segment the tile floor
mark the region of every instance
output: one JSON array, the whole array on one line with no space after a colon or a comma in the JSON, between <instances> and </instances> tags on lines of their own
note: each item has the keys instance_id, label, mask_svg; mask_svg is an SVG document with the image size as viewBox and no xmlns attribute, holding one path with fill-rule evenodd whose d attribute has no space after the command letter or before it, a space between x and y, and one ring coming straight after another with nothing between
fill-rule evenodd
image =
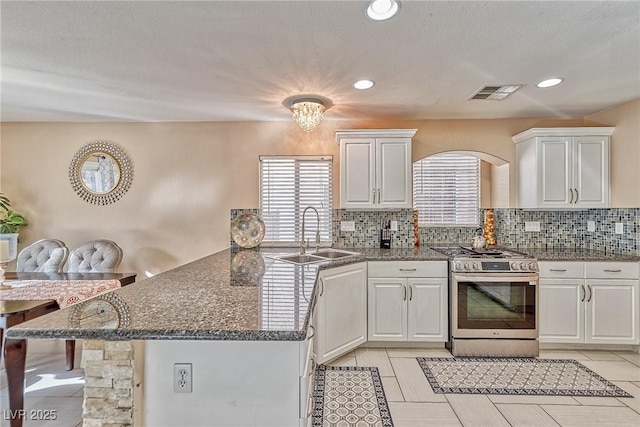
<instances>
[{"instance_id":1,"label":"tile floor","mask_svg":"<svg viewBox=\"0 0 640 427\"><path fill-rule=\"evenodd\" d=\"M55 411L55 420L28 420L23 423L23 427L81 427L84 378L83 371L79 368L82 343L78 341L76 347L75 369L69 372L65 371L65 346L63 340L29 340L27 348L25 398L25 408L28 416L31 410L49 411L49 415ZM8 392L6 374L3 360L1 364L0 379L0 427L8 427ZM34 418L39 414L35 413Z\"/></svg>"},{"instance_id":2,"label":"tile floor","mask_svg":"<svg viewBox=\"0 0 640 427\"><path fill-rule=\"evenodd\" d=\"M334 361L331 365L370 366L378 367L389 404L395 427L462 426L494 427L503 426L522 427L569 426L581 427L594 426L640 426L640 354L630 352L604 351L542 350L541 358L571 358L577 360L631 394L635 398L476 395L434 394L415 358L420 357L451 357L446 349L433 349L425 350L360 348ZM64 370L64 341L31 341L28 348L25 403L26 409L43 409L56 410L58 420L52 421L29 421L24 423L25 427L39 426L54 427L81 427L83 377L80 369L69 372ZM2 411L8 407L5 369L0 372L0 398ZM0 411L0 427L9 425ZM80 363L78 350L76 365Z\"/></svg>"},{"instance_id":3,"label":"tile floor","mask_svg":"<svg viewBox=\"0 0 640 427\"><path fill-rule=\"evenodd\" d=\"M516 427L574 426L578 427L601 426L640 426L640 354L631 352L554 350L541 350L540 358L570 358L576 360L631 394L635 398L540 396L466 395L454 394L434 394L415 358L420 357L452 357L445 349L420 350L359 348L335 361L329 365L378 366L395 427L463 426Z\"/></svg>"}]
</instances>

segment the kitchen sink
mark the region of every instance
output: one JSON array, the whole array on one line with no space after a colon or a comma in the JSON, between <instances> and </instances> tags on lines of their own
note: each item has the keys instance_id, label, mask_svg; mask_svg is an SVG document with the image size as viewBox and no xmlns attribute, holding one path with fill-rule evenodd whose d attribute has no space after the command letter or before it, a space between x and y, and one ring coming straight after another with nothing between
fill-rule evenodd
<instances>
[{"instance_id":1,"label":"kitchen sink","mask_svg":"<svg viewBox=\"0 0 640 427\"><path fill-rule=\"evenodd\" d=\"M314 252L311 255L328 259L339 259L359 255L359 253L345 251L330 249Z\"/></svg>"},{"instance_id":2,"label":"kitchen sink","mask_svg":"<svg viewBox=\"0 0 640 427\"><path fill-rule=\"evenodd\" d=\"M291 254L272 256L272 258L286 262L300 265L304 265L312 263L316 263L325 261L341 259L358 255L360 253L330 249L325 249L316 252L305 254Z\"/></svg>"},{"instance_id":3,"label":"kitchen sink","mask_svg":"<svg viewBox=\"0 0 640 427\"><path fill-rule=\"evenodd\" d=\"M289 262L295 264L301 264L299 265L325 261L328 259L319 257L309 254L291 254L289 255L285 255L274 257L274 258L282 261Z\"/></svg>"}]
</instances>

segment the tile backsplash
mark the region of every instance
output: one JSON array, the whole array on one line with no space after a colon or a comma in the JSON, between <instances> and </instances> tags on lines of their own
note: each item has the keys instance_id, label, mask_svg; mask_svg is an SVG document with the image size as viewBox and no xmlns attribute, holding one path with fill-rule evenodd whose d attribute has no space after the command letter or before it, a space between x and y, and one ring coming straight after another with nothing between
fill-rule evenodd
<instances>
[{"instance_id":1,"label":"tile backsplash","mask_svg":"<svg viewBox=\"0 0 640 427\"><path fill-rule=\"evenodd\" d=\"M497 245L514 248L523 247L574 247L627 254L640 255L640 208L591 209L578 211L538 211L511 208L507 209L493 209L495 213L495 228ZM379 246L379 235L382 223L388 220L398 221L398 230L393 232L391 248L413 248L413 211L409 209L389 211L361 211L337 209L333 211L332 226L333 246L349 248L373 248ZM474 235L476 227L420 227L419 232L422 246L434 246L453 243L469 245ZM354 221L356 231L340 231L341 221ZM539 222L540 232L525 231L525 222ZM258 213L257 209L233 210L231 212L231 220L240 213L248 211ZM615 223L623 223L624 234L615 234ZM595 222L595 232L587 231L587 221ZM231 240L232 249L238 246Z\"/></svg>"},{"instance_id":2,"label":"tile backsplash","mask_svg":"<svg viewBox=\"0 0 640 427\"><path fill-rule=\"evenodd\" d=\"M520 247L579 247L592 250L609 251L625 254L640 255L640 208L612 208L610 209L591 209L576 211L536 211L521 209L495 209L495 228L498 245L515 248ZM540 222L540 232L533 232L525 231L525 222ZM622 223L624 227L623 234L615 234L615 223ZM595 232L587 231L587 222L592 220L595 224Z\"/></svg>"},{"instance_id":3,"label":"tile backsplash","mask_svg":"<svg viewBox=\"0 0 640 427\"><path fill-rule=\"evenodd\" d=\"M338 209L333 211L332 226L332 232L334 245L339 247L352 248L360 247L365 248L375 248L380 246L380 232L382 225L385 221L398 221L398 230L392 232L391 243L391 248L409 248L413 247L414 234L413 229L413 210L409 209L405 209L389 211L361 211ZM340 231L340 223L343 221L353 221L355 224L355 231Z\"/></svg>"}]
</instances>

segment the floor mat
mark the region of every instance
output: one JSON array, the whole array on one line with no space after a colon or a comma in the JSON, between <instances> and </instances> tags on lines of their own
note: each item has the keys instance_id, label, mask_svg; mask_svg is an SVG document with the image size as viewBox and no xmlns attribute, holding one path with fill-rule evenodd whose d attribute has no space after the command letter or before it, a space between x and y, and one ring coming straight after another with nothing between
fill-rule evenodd
<instances>
[{"instance_id":1,"label":"floor mat","mask_svg":"<svg viewBox=\"0 0 640 427\"><path fill-rule=\"evenodd\" d=\"M478 394L529 395L588 396L628 397L632 396L575 360L563 359L506 358L465 357L451 358L431 358L417 357L418 362L435 393Z\"/></svg>"},{"instance_id":2,"label":"floor mat","mask_svg":"<svg viewBox=\"0 0 640 427\"><path fill-rule=\"evenodd\" d=\"M333 426L393 427L392 421L387 401L379 374L378 369L374 367L337 367L321 365L316 370L316 381L314 389L314 403L312 427Z\"/></svg>"}]
</instances>

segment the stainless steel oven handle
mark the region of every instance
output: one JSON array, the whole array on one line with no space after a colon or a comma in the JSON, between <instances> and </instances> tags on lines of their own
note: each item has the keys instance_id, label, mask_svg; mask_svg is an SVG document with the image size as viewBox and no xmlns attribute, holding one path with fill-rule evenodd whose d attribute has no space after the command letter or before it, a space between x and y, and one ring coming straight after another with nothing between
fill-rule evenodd
<instances>
[{"instance_id":1,"label":"stainless steel oven handle","mask_svg":"<svg viewBox=\"0 0 640 427\"><path fill-rule=\"evenodd\" d=\"M490 275L488 274L482 275L478 275L454 274L453 279L457 282L466 282L470 281L485 282L538 282L539 278L539 274L532 274L519 276L515 276L507 274Z\"/></svg>"}]
</instances>

